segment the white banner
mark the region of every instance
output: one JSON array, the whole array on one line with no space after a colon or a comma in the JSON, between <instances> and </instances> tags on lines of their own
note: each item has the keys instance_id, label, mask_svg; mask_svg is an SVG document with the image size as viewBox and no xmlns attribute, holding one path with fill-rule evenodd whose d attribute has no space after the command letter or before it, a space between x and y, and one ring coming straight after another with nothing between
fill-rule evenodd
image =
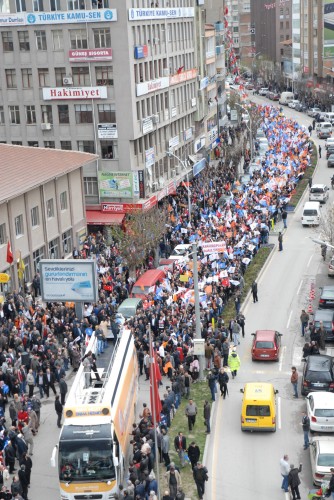
<instances>
[{"instance_id":1,"label":"white banner","mask_svg":"<svg viewBox=\"0 0 334 500\"><path fill-rule=\"evenodd\" d=\"M45 25L68 24L84 23L112 21L117 21L117 9L94 9L92 10L80 10L68 11L46 12L33 12L13 14L0 14L0 27L9 26Z\"/></svg>"},{"instance_id":2,"label":"white banner","mask_svg":"<svg viewBox=\"0 0 334 500\"><path fill-rule=\"evenodd\" d=\"M138 97L153 92L169 87L169 77L163 77L158 79L145 82L142 82L138 84L136 84L136 96Z\"/></svg>"},{"instance_id":3,"label":"white banner","mask_svg":"<svg viewBox=\"0 0 334 500\"><path fill-rule=\"evenodd\" d=\"M187 8L151 8L143 9L145 8L133 9L129 9L129 21L142 20L152 20L159 19L176 18L180 18L184 17L189 18L194 17L194 7L189 7Z\"/></svg>"},{"instance_id":4,"label":"white banner","mask_svg":"<svg viewBox=\"0 0 334 500\"><path fill-rule=\"evenodd\" d=\"M226 251L226 244L223 240L219 242L205 242L201 243L201 245L204 255L207 255L221 253Z\"/></svg>"},{"instance_id":5,"label":"white banner","mask_svg":"<svg viewBox=\"0 0 334 500\"><path fill-rule=\"evenodd\" d=\"M43 88L43 100L63 100L86 99L107 99L107 87L103 86L96 87L73 87Z\"/></svg>"}]
</instances>

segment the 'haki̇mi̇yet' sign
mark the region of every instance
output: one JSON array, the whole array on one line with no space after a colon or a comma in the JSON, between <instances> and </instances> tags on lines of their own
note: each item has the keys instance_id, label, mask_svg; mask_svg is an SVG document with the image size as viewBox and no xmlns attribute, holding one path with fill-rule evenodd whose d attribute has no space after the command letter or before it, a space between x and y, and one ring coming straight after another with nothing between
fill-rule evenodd
<instances>
[{"instance_id":1,"label":"'haki\u0307mi\u0307yet' sign","mask_svg":"<svg viewBox=\"0 0 334 500\"><path fill-rule=\"evenodd\" d=\"M55 100L88 99L107 99L107 87L102 86L100 87L71 87L43 88L43 100Z\"/></svg>"}]
</instances>

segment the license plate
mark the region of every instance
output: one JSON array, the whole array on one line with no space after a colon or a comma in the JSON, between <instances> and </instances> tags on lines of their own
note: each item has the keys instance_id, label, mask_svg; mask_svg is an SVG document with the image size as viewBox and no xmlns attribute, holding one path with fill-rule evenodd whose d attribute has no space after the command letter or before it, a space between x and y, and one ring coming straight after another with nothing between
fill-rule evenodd
<instances>
[{"instance_id":1,"label":"license plate","mask_svg":"<svg viewBox=\"0 0 334 500\"><path fill-rule=\"evenodd\" d=\"M246 419L246 422L249 423L255 423L258 421L255 419Z\"/></svg>"},{"instance_id":2,"label":"license plate","mask_svg":"<svg viewBox=\"0 0 334 500\"><path fill-rule=\"evenodd\" d=\"M334 427L332 426L320 426L321 429L324 430L332 429Z\"/></svg>"},{"instance_id":3,"label":"license plate","mask_svg":"<svg viewBox=\"0 0 334 500\"><path fill-rule=\"evenodd\" d=\"M269 354L262 354L259 356L264 357L269 357Z\"/></svg>"},{"instance_id":4,"label":"license plate","mask_svg":"<svg viewBox=\"0 0 334 500\"><path fill-rule=\"evenodd\" d=\"M315 387L323 387L327 384L321 383L313 383L312 386Z\"/></svg>"}]
</instances>

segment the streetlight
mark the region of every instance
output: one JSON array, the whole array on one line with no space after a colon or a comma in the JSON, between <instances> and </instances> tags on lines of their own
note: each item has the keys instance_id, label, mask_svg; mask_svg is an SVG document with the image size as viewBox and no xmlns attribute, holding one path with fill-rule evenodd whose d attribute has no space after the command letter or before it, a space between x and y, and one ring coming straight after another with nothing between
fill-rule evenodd
<instances>
[{"instance_id":1,"label":"streetlight","mask_svg":"<svg viewBox=\"0 0 334 500\"><path fill-rule=\"evenodd\" d=\"M203 350L202 354L199 357L199 379L204 381L204 355L203 357L204 351L204 342L202 338L201 329L200 307L199 296L198 271L197 262L198 262L197 257L197 244L193 243L192 247L193 267L194 291L195 313L195 322L196 320L195 329L195 336L197 340L201 346L201 351Z\"/></svg>"},{"instance_id":2,"label":"streetlight","mask_svg":"<svg viewBox=\"0 0 334 500\"><path fill-rule=\"evenodd\" d=\"M258 52L253 56L252 69L252 82L254 78L253 73L254 75L254 65L256 61L256 57L261 54L262 54L262 52Z\"/></svg>"},{"instance_id":3,"label":"streetlight","mask_svg":"<svg viewBox=\"0 0 334 500\"><path fill-rule=\"evenodd\" d=\"M191 194L189 186L189 176L187 168L185 162L172 152L170 151L166 151L167 156L170 157L172 156L178 160L182 167L186 172L187 184L188 204L189 218L189 222L191 219L191 200L190 196Z\"/></svg>"},{"instance_id":4,"label":"streetlight","mask_svg":"<svg viewBox=\"0 0 334 500\"><path fill-rule=\"evenodd\" d=\"M235 105L239 107L248 115L249 119L250 127L248 126L246 122L245 123L250 135L250 147L251 153L250 158L250 162L252 162L253 152L253 144L252 125L252 119L250 114L247 108L236 102Z\"/></svg>"}]
</instances>

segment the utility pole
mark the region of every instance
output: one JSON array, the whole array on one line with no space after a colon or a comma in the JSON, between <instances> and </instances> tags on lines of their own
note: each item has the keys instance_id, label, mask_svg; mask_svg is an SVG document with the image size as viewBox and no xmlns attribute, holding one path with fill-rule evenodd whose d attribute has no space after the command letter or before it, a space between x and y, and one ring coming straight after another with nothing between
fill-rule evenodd
<instances>
[{"instance_id":1,"label":"utility pole","mask_svg":"<svg viewBox=\"0 0 334 500\"><path fill-rule=\"evenodd\" d=\"M199 297L198 278L198 271L197 262L198 264L197 255L197 244L193 243L192 247L193 265L194 290L195 306L195 315L196 327L195 334L196 340L202 340L201 330L200 307ZM203 353L199 357L199 380L204 380L204 341L203 343Z\"/></svg>"}]
</instances>

